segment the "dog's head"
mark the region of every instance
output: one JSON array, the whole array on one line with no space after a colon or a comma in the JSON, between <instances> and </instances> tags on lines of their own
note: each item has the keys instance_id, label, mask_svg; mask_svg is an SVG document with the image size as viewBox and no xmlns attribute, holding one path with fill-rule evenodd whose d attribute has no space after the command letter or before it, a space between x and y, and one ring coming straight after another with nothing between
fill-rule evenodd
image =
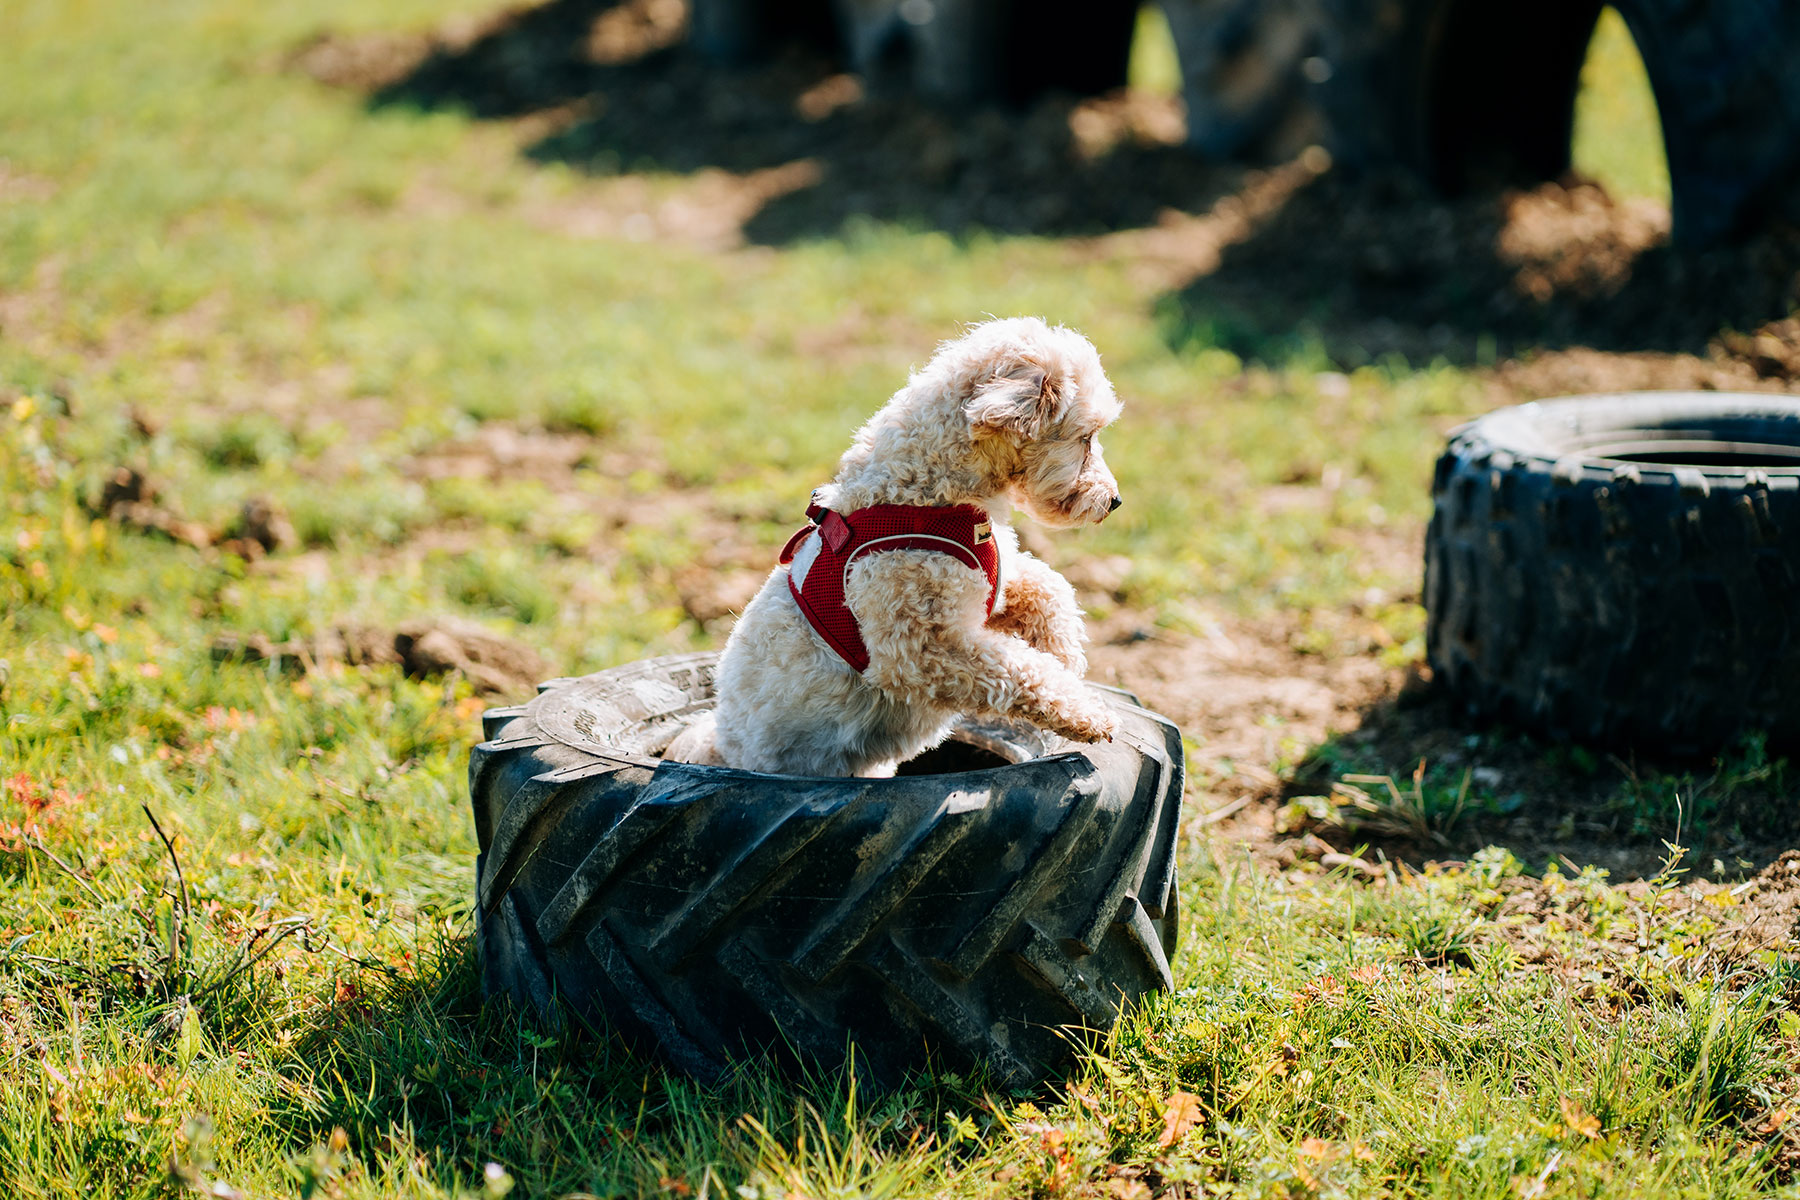
<instances>
[{"instance_id":1,"label":"dog's head","mask_svg":"<svg viewBox=\"0 0 1800 1200\"><path fill-rule=\"evenodd\" d=\"M1106 465L1098 433L1119 415L1121 408L1092 344L1076 332L1031 318L991 321L975 328L961 343L973 356L966 373L968 392L963 411L970 424L977 450L990 461L1017 505L1042 524L1058 528L1098 523L1122 503L1118 486Z\"/></svg>"}]
</instances>

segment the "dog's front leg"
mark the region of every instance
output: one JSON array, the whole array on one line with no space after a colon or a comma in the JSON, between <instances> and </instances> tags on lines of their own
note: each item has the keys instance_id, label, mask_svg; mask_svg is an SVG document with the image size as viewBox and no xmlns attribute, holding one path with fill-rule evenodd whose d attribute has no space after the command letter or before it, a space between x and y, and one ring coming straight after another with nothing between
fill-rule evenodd
<instances>
[{"instance_id":1,"label":"dog's front leg","mask_svg":"<svg viewBox=\"0 0 1800 1200\"><path fill-rule=\"evenodd\" d=\"M1111 741L1116 719L1094 690L1059 660L1008 635L998 635L986 629L976 632L967 651L974 660L997 671L989 680L990 698L985 708L1004 716L1022 718L1071 739L1083 742Z\"/></svg>"},{"instance_id":2,"label":"dog's front leg","mask_svg":"<svg viewBox=\"0 0 1800 1200\"><path fill-rule=\"evenodd\" d=\"M898 704L924 706L947 712L988 713L1028 720L1074 740L1092 742L1109 739L1115 726L1112 714L1096 692L1058 659L1017 638L983 626L987 583L982 576L941 553L902 551L871 556L852 570L845 598L857 617L870 659L864 678Z\"/></svg>"},{"instance_id":3,"label":"dog's front leg","mask_svg":"<svg viewBox=\"0 0 1800 1200\"><path fill-rule=\"evenodd\" d=\"M1083 648L1087 634L1072 584L1047 564L1022 550L1006 560L1003 602L987 622L988 629L1024 639L1029 645L1054 657L1077 676L1084 675L1088 665Z\"/></svg>"}]
</instances>

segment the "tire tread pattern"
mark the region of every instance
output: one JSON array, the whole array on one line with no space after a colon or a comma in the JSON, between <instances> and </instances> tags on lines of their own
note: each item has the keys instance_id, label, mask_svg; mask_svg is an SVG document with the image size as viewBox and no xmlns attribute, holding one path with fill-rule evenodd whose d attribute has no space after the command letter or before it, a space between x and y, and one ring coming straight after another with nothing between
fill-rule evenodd
<instances>
[{"instance_id":1,"label":"tire tread pattern","mask_svg":"<svg viewBox=\"0 0 1800 1200\"><path fill-rule=\"evenodd\" d=\"M1800 404L1787 397L1664 394L1554 401L1491 414L1456 432L1436 466L1435 507L1426 536L1427 651L1435 677L1470 713L1575 740L1678 757L1713 754L1746 730L1764 730L1772 747L1800 746L1800 646L1792 622L1794 566L1800 562L1800 477L1760 471L1709 471L1556 456L1555 445L1570 422L1616 430L1668 420L1706 421L1724 405L1769 423L1787 445L1800 445ZM1521 412L1540 411L1531 453L1515 447Z\"/></svg>"},{"instance_id":2,"label":"tire tread pattern","mask_svg":"<svg viewBox=\"0 0 1800 1200\"><path fill-rule=\"evenodd\" d=\"M651 704L690 705L710 681L710 661L690 654L554 683L529 704L490 711L469 767L480 853L478 922L486 988L555 1023L565 1014L652 1051L701 1080L717 1076L737 1053L769 1051L835 1065L855 1042L858 1066L877 1081L895 1080L933 1055L985 1064L1005 1086L1023 1086L1055 1072L1073 1051L1068 1025L1103 1032L1133 998L1172 985L1166 954L1174 943L1174 851L1184 779L1180 731L1124 694L1103 692L1123 727L1115 742L958 775L808 781L675 763L545 733L547 729L621 728L621 711L647 728L666 717ZM567 705L594 707L599 715L571 721Z\"/></svg>"}]
</instances>

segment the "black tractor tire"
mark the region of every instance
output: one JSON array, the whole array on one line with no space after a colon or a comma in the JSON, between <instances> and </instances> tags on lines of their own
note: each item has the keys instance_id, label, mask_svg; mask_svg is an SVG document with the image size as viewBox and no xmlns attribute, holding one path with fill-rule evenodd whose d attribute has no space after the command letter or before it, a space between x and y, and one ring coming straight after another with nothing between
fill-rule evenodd
<instances>
[{"instance_id":1,"label":"black tractor tire","mask_svg":"<svg viewBox=\"0 0 1800 1200\"><path fill-rule=\"evenodd\" d=\"M1436 467L1425 566L1428 656L1435 680L1472 713L1580 742L1639 750L1660 758L1716 753L1742 734L1762 730L1772 748L1800 745L1800 398L1750 394L1644 393L1550 400L1496 411L1455 431Z\"/></svg>"},{"instance_id":2,"label":"black tractor tire","mask_svg":"<svg viewBox=\"0 0 1800 1200\"><path fill-rule=\"evenodd\" d=\"M839 37L831 0L692 0L689 9L689 40L698 52L720 65L739 66L765 58L787 45L796 43L827 51L834 49Z\"/></svg>"},{"instance_id":3,"label":"black tractor tire","mask_svg":"<svg viewBox=\"0 0 1800 1200\"><path fill-rule=\"evenodd\" d=\"M1138 6L1130 0L837 0L836 10L849 66L882 89L911 91L944 104L993 103L1025 105L1052 91L1091 96L1124 87Z\"/></svg>"},{"instance_id":4,"label":"black tractor tire","mask_svg":"<svg viewBox=\"0 0 1800 1200\"><path fill-rule=\"evenodd\" d=\"M835 42L847 66L881 90L909 91L946 104L989 103L1024 105L1051 91L1092 96L1124 86L1138 4L1133 0L804 0L693 0L690 40L701 53L728 66L751 61L794 41Z\"/></svg>"},{"instance_id":5,"label":"black tractor tire","mask_svg":"<svg viewBox=\"0 0 1800 1200\"><path fill-rule=\"evenodd\" d=\"M478 938L485 988L556 1024L567 1014L595 1031L611 1031L703 1081L717 1077L738 1054L771 1053L828 1067L844 1062L854 1041L857 1067L874 1081L892 1084L930 1058L965 1069L982 1063L1003 1086L1030 1086L1065 1065L1084 1031L1105 1031L1134 999L1171 986L1169 959L1176 943L1175 854L1185 769L1179 730L1123 693L1100 689L1118 714L1113 742L1079 747L1026 725L964 722L950 740L885 779L789 777L663 761L653 755L687 717L711 707L716 655L692 654L644 661L581 678L550 681L531 703L484 714L485 741L471 754L470 785L478 837Z\"/></svg>"},{"instance_id":6,"label":"black tractor tire","mask_svg":"<svg viewBox=\"0 0 1800 1200\"><path fill-rule=\"evenodd\" d=\"M1311 102L1307 71L1317 71L1320 17L1312 0L1161 0L1179 61L1187 123L1186 145L1209 160L1275 161L1289 157L1322 137L1321 123Z\"/></svg>"},{"instance_id":7,"label":"black tractor tire","mask_svg":"<svg viewBox=\"0 0 1800 1200\"><path fill-rule=\"evenodd\" d=\"M1581 68L1604 0L1526 0L1502 5L1453 0L1313 0L1322 41L1311 79L1335 159L1352 167L1397 165L1416 168L1448 190L1541 182L1568 171L1574 104ZM1793 219L1800 160L1800 7L1785 0L1613 0L1636 42L1657 100L1671 180L1673 232L1677 244L1699 248L1754 233L1775 218Z\"/></svg>"}]
</instances>

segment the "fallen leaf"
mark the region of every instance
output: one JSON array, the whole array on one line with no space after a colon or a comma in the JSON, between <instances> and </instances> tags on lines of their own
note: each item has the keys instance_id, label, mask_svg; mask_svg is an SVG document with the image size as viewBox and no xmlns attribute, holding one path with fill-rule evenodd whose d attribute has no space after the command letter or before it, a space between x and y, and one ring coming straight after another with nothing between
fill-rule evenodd
<instances>
[{"instance_id":1,"label":"fallen leaf","mask_svg":"<svg viewBox=\"0 0 1800 1200\"><path fill-rule=\"evenodd\" d=\"M1164 1127L1157 1144L1159 1148L1167 1149L1193 1128L1204 1120L1199 1098L1194 1094L1179 1090L1170 1094L1164 1101Z\"/></svg>"},{"instance_id":2,"label":"fallen leaf","mask_svg":"<svg viewBox=\"0 0 1800 1200\"><path fill-rule=\"evenodd\" d=\"M1338 1149L1330 1142L1315 1136L1308 1136L1301 1144L1299 1148L1300 1157L1328 1161L1338 1156Z\"/></svg>"},{"instance_id":3,"label":"fallen leaf","mask_svg":"<svg viewBox=\"0 0 1800 1200\"><path fill-rule=\"evenodd\" d=\"M1564 1120L1571 1132L1578 1133L1589 1139L1596 1139L1600 1136L1601 1122L1597 1117L1584 1113L1579 1104L1566 1097L1561 1097L1559 1103Z\"/></svg>"}]
</instances>

